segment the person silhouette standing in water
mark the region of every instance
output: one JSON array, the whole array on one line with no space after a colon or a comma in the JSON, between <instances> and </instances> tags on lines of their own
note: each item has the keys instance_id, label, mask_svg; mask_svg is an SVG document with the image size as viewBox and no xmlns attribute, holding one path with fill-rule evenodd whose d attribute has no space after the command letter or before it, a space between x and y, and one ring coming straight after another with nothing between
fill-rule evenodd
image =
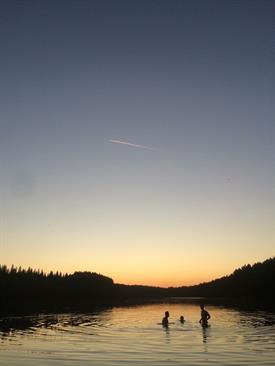
<instances>
[{"instance_id":1,"label":"person silhouette standing in water","mask_svg":"<svg viewBox=\"0 0 275 366\"><path fill-rule=\"evenodd\" d=\"M169 313L167 310L165 313L164 319L163 317L162 322L163 327L168 327L169 323L168 319L170 314Z\"/></svg>"},{"instance_id":2,"label":"person silhouette standing in water","mask_svg":"<svg viewBox=\"0 0 275 366\"><path fill-rule=\"evenodd\" d=\"M201 311L201 317L200 321L199 321L202 326L203 327L207 327L208 325L208 321L211 317L209 313L204 309L204 305L202 305L204 304L200 305Z\"/></svg>"}]
</instances>

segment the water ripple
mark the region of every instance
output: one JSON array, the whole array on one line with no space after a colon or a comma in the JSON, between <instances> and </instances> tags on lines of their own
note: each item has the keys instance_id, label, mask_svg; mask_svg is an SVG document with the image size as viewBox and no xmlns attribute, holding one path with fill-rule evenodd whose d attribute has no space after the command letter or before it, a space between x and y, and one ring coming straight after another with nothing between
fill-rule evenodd
<instances>
[{"instance_id":1,"label":"water ripple","mask_svg":"<svg viewBox=\"0 0 275 366\"><path fill-rule=\"evenodd\" d=\"M212 306L208 308L211 315L211 324L209 328L203 329L198 322L200 315L198 305L173 303L173 304L157 304L129 307L124 307L84 314L52 314L24 317L0 318L0 365L6 366L17 365L23 366L42 365L78 365L82 366L95 365L113 366L120 365L146 365L150 366L173 365L216 365L249 366L254 365L269 366L274 365L275 353L275 319L274 314L263 312L243 312L235 310ZM166 329L159 325L163 314L169 308L172 324ZM186 321L183 325L178 320L180 315L184 315Z\"/></svg>"}]
</instances>

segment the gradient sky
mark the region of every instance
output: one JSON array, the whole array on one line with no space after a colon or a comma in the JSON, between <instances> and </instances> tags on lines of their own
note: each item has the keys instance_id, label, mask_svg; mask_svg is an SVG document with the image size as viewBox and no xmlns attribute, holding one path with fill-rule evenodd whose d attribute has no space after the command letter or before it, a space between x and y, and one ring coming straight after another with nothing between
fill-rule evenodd
<instances>
[{"instance_id":1,"label":"gradient sky","mask_svg":"<svg viewBox=\"0 0 275 366\"><path fill-rule=\"evenodd\" d=\"M66 272L89 270L111 276L115 282L173 286L206 281L228 273L241 265L263 260L275 254L274 134L275 56L274 28L275 2L264 0L222 1L170 1L140 0L56 1L0 0L0 263L4 264Z\"/></svg>"}]
</instances>

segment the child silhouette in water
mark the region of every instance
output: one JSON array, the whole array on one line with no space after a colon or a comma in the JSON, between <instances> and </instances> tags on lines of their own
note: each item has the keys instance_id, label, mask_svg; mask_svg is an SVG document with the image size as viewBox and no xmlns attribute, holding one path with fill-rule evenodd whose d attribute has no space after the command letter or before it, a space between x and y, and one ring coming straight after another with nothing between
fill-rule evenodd
<instances>
[{"instance_id":1,"label":"child silhouette in water","mask_svg":"<svg viewBox=\"0 0 275 366\"><path fill-rule=\"evenodd\" d=\"M211 317L209 313L204 309L204 305L199 306L201 307L201 318L199 322L200 322L200 323L203 327L207 327L208 325L208 321Z\"/></svg>"}]
</instances>

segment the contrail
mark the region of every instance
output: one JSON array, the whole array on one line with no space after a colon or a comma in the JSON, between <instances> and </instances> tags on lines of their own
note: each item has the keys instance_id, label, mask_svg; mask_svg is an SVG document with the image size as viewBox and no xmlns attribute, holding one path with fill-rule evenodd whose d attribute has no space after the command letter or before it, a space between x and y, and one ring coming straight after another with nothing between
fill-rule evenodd
<instances>
[{"instance_id":1,"label":"contrail","mask_svg":"<svg viewBox=\"0 0 275 366\"><path fill-rule=\"evenodd\" d=\"M146 150L151 150L155 151L156 149L154 148L142 145L130 143L126 141L124 141L113 139L109 139L111 140L107 140L112 143L121 144L137 148L148 149Z\"/></svg>"}]
</instances>

